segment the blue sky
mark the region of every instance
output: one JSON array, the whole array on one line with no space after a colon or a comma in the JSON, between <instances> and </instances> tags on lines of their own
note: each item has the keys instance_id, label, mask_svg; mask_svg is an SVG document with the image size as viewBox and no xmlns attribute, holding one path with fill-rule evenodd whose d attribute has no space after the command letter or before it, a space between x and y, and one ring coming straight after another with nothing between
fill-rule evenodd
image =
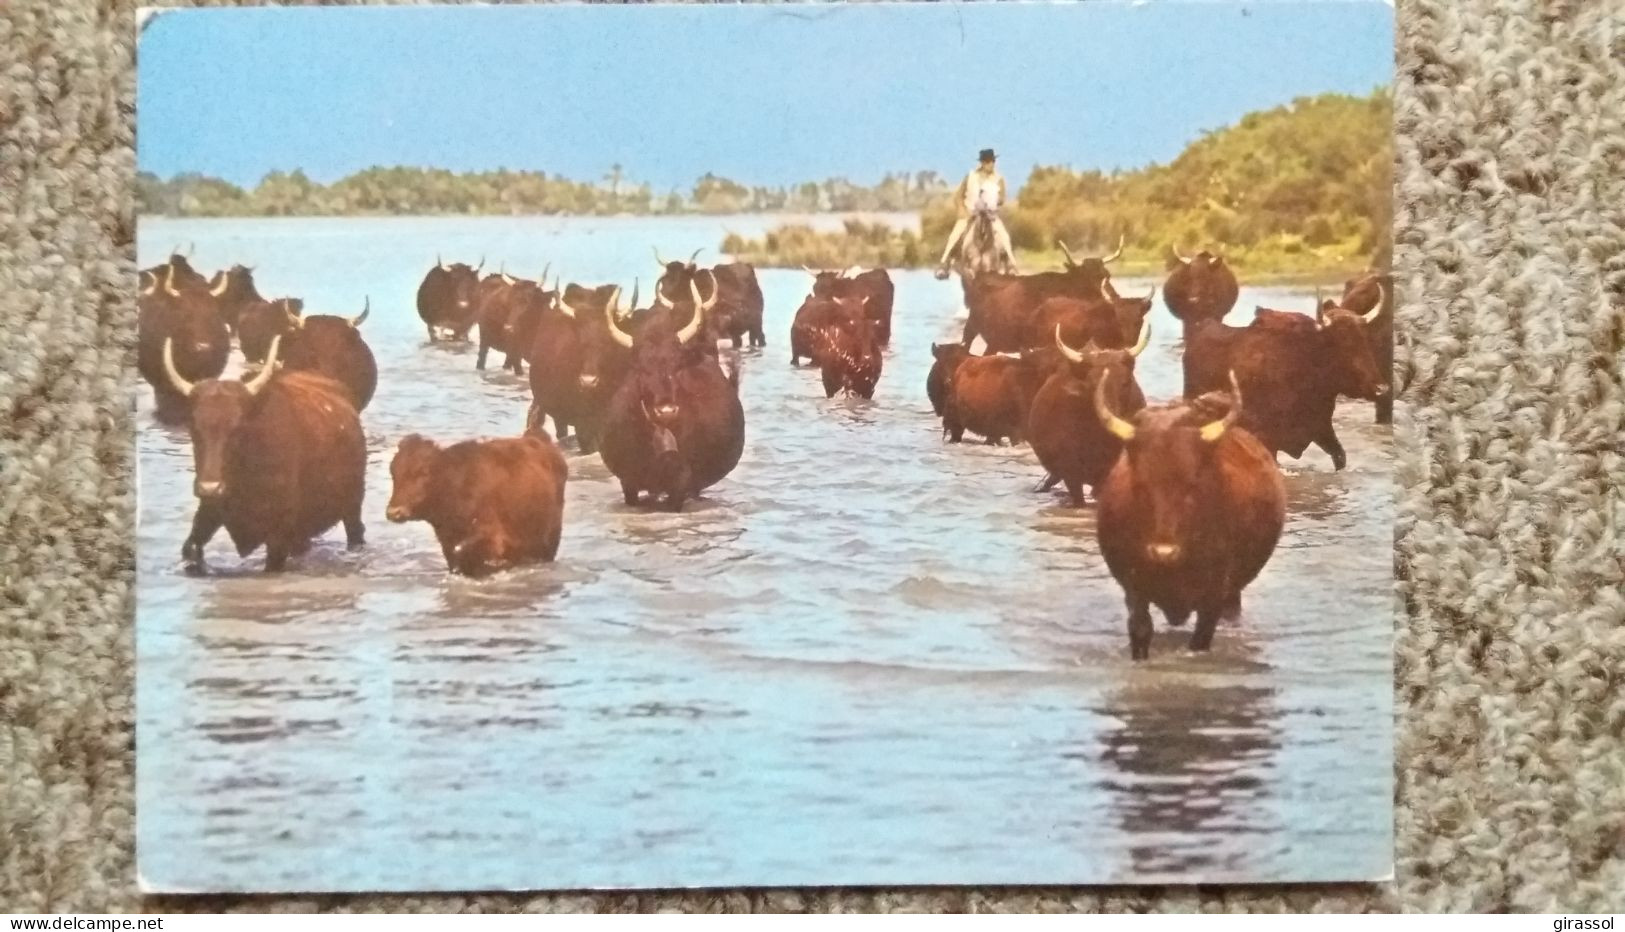
<instances>
[{"instance_id":1,"label":"blue sky","mask_svg":"<svg viewBox=\"0 0 1625 932\"><path fill-rule=\"evenodd\" d=\"M375 164L437 166L459 171L507 167L594 180L619 161L630 179L686 190L706 170L754 184L781 184L841 175L868 184L888 170L932 169L956 178L984 145L998 148L1006 175L1017 185L1035 163L1128 169L1173 158L1200 132L1226 125L1247 112L1327 90L1364 94L1392 79L1392 9L1383 2L1144 2L1139 3L919 3L226 9L169 11L147 25L139 45L138 162L160 176L195 170L249 186L269 170L299 168L323 183Z\"/></svg>"}]
</instances>

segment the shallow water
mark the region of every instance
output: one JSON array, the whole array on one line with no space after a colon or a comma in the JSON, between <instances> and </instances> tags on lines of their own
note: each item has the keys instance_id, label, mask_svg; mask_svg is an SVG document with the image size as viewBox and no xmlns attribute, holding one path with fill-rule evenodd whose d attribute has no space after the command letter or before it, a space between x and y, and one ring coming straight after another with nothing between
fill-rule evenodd
<instances>
[{"instance_id":1,"label":"shallow water","mask_svg":"<svg viewBox=\"0 0 1625 932\"><path fill-rule=\"evenodd\" d=\"M413 297L436 252L534 276L548 259L571 280L651 280L654 244L669 257L715 247L725 229L755 235L773 218L142 221L140 262L154 265L176 241L196 241L195 265L207 273L232 262L255 264L262 294L303 296L308 313L356 313L367 295L374 311L363 328L382 370L377 398L362 417L370 438L366 550L348 554L336 529L282 576L262 575L263 553L239 561L224 532L209 547L210 578L183 576L177 559L193 507L186 433L155 425L145 385L139 397L138 822L140 873L159 889L274 890L1374 879L1388 870L1391 846L1391 498L1388 429L1372 426L1370 405L1344 402L1337 415L1350 466L1337 474L1317 449L1286 465L1291 514L1281 546L1208 657L1183 652L1188 630L1159 629L1150 663L1130 664L1120 594L1095 550L1092 513L1030 491L1042 474L1028 448L943 444L924 392L930 342L955 337L963 317L957 283L899 273L894 342L874 401L824 400L815 370L788 367L788 324L808 285L802 272L762 271L769 346L741 357L748 443L738 469L680 515L629 510L597 457L570 456L564 540L557 563L476 582L448 576L429 526L384 521L394 443L412 430L447 440L519 431L530 395L523 379L475 368L470 348L427 345ZM1180 389L1178 330L1159 299L1138 378L1153 401ZM1305 291L1246 288L1231 320L1246 321L1254 304L1307 309ZM1123 293L1142 294L1150 281L1118 280Z\"/></svg>"}]
</instances>

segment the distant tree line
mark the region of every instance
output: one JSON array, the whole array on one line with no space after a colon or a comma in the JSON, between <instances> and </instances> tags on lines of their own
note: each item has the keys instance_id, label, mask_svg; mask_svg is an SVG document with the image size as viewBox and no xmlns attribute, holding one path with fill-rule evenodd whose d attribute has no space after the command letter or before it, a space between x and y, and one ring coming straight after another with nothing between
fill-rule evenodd
<instances>
[{"instance_id":1,"label":"distant tree line","mask_svg":"<svg viewBox=\"0 0 1625 932\"><path fill-rule=\"evenodd\" d=\"M146 171L137 175L137 208L142 214L182 217L395 215L504 215L717 214L783 212L911 212L943 199L949 183L933 171L887 173L876 185L862 185L841 177L786 186L750 186L708 172L687 191L656 192L649 184L629 181L618 164L602 179L589 183L543 172L505 170L458 173L442 169L406 167L372 167L323 186L300 171L273 171L247 190L217 178L189 172L164 180Z\"/></svg>"},{"instance_id":2,"label":"distant tree line","mask_svg":"<svg viewBox=\"0 0 1625 932\"><path fill-rule=\"evenodd\" d=\"M1203 134L1170 163L1124 172L1077 171L1066 167L1036 167L1004 214L1015 248L1033 261L1048 261L1060 239L1076 253L1114 248L1120 236L1126 237L1125 267L1157 268L1170 244L1187 253L1206 248L1222 252L1238 266L1284 272L1389 264L1392 247L1392 108L1386 89L1363 97L1329 94L1295 100L1291 104L1245 115L1235 125ZM723 244L724 251L762 265L846 266L856 264L930 264L936 261L956 214L948 194L923 208L918 231L859 225L820 234L802 226L786 226L753 241L731 235Z\"/></svg>"}]
</instances>

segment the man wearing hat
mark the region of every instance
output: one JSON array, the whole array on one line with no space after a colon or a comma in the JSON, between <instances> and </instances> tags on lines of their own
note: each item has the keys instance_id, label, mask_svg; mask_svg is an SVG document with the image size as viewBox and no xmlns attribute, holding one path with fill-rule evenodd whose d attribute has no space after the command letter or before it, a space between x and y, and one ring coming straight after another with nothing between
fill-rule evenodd
<instances>
[{"instance_id":1,"label":"man wearing hat","mask_svg":"<svg viewBox=\"0 0 1625 932\"><path fill-rule=\"evenodd\" d=\"M1006 182L996 168L996 154L991 148L980 150L978 166L969 173L956 190L957 220L948 238L937 273L938 278L947 278L949 257L967 229L972 216L979 208L990 213L997 244L1002 254L1002 264L1006 269L1014 270L1014 258L1009 235L996 211L1003 206L1006 195Z\"/></svg>"}]
</instances>

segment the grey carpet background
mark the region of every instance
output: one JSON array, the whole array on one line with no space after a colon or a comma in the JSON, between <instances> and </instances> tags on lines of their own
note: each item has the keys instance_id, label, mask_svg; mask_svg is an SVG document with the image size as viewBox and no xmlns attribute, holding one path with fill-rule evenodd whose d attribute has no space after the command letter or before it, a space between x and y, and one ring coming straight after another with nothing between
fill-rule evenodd
<instances>
[{"instance_id":1,"label":"grey carpet background","mask_svg":"<svg viewBox=\"0 0 1625 932\"><path fill-rule=\"evenodd\" d=\"M132 519L133 239L133 11L129 0L0 0L0 911L64 911L221 909L602 910L1625 910L1625 440L1625 0L1402 0L1398 10L1397 145L1399 317L1410 386L1401 403L1397 437L1397 883L1356 887L745 892L253 899L142 899L133 884Z\"/></svg>"}]
</instances>

